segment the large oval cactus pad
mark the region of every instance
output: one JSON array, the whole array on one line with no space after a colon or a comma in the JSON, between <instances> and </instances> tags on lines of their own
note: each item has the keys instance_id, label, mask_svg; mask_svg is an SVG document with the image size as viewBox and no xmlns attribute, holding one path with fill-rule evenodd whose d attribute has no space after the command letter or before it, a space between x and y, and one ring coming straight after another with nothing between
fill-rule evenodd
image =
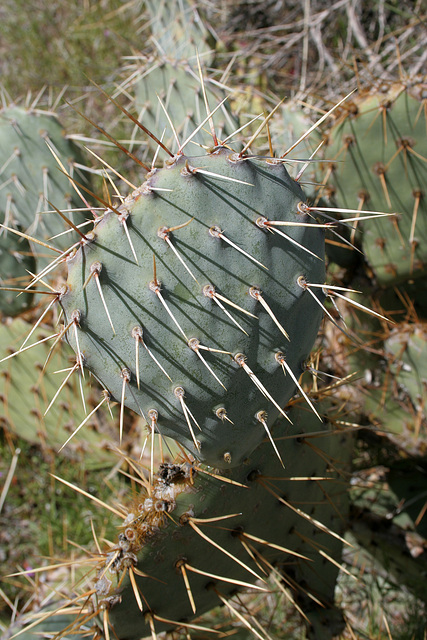
<instances>
[{"instance_id":1,"label":"large oval cactus pad","mask_svg":"<svg viewBox=\"0 0 427 640\"><path fill-rule=\"evenodd\" d=\"M68 261L68 290L61 298L67 323L76 327L68 335L73 348L80 350L84 363L119 402L142 414L163 435L174 437L198 458L216 467L238 465L257 446L269 426L282 414L286 425L283 407L295 391L295 382L315 340L322 313L315 299L298 283L301 275L309 282L324 283L324 233L304 211L304 194L280 161L242 158L224 147L198 157L178 156L165 167L150 173L147 181L115 210L107 211L95 227L92 237ZM271 227L268 221L286 225Z\"/></svg>"}]
</instances>

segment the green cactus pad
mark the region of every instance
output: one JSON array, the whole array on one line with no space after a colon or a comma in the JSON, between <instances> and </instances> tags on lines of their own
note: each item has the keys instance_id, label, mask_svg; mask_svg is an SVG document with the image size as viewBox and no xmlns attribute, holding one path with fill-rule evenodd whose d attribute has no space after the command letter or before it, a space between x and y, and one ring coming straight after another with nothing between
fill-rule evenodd
<instances>
[{"instance_id":1,"label":"green cactus pad","mask_svg":"<svg viewBox=\"0 0 427 640\"><path fill-rule=\"evenodd\" d=\"M392 356L390 367L395 380L409 395L415 407L425 408L427 401L427 325L420 323L418 324L403 324L391 332L390 336L385 343L386 352Z\"/></svg>"},{"instance_id":2,"label":"green cactus pad","mask_svg":"<svg viewBox=\"0 0 427 640\"><path fill-rule=\"evenodd\" d=\"M384 285L395 285L412 278L425 277L427 257L427 199L426 160L427 156L425 100L426 96L426 84L414 82L411 86L398 83L387 85L356 98L329 134L330 147L326 149L327 158L335 161L329 183L335 188L335 197L340 207L399 214L391 217L380 217L363 223L362 248L379 284Z\"/></svg>"},{"instance_id":3,"label":"green cactus pad","mask_svg":"<svg viewBox=\"0 0 427 640\"><path fill-rule=\"evenodd\" d=\"M350 493L351 507L351 529L357 540L399 583L403 583L422 601L427 602L427 590L425 581L419 578L427 571L427 523L423 515L425 511L425 499L427 491L427 471L425 459L409 457L384 467L371 468L358 473L357 482Z\"/></svg>"},{"instance_id":4,"label":"green cactus pad","mask_svg":"<svg viewBox=\"0 0 427 640\"><path fill-rule=\"evenodd\" d=\"M24 288L28 280L28 271L34 273L36 263L29 242L25 239L5 230L0 230L0 287L11 288ZM33 299L33 295L30 291L21 294L13 291L0 291L0 315L7 316L15 316L23 312L29 308Z\"/></svg>"},{"instance_id":5,"label":"green cactus pad","mask_svg":"<svg viewBox=\"0 0 427 640\"><path fill-rule=\"evenodd\" d=\"M159 2L155 0L146 0L145 5L148 13L151 35L156 47L170 60L187 60L195 57L196 51L204 58L211 50L210 41L214 38L204 23L198 7L192 0L171 0Z\"/></svg>"},{"instance_id":6,"label":"green cactus pad","mask_svg":"<svg viewBox=\"0 0 427 640\"><path fill-rule=\"evenodd\" d=\"M319 425L314 415L302 407L295 407L290 411L300 437L275 441L286 466L285 471L266 440L243 465L216 478L185 465L163 465L149 497L145 494L135 500L125 521L118 545L110 549L96 586L101 605L107 606L111 632L120 639L135 640L150 634L149 615L157 632L172 628L182 621L189 623L194 618L181 567L185 568L198 616L219 603L218 593L226 599L242 587L233 580L253 583L255 573L262 576L271 573L289 590L291 600L298 604L316 626L315 639L332 637L331 617L333 610L334 590L342 544L338 537L342 532L346 518L346 475L341 473L351 452L351 436L347 433L333 433L330 426L323 427L319 438ZM135 589L139 590L142 612L135 598ZM129 577L130 566L136 582L136 588ZM228 577L232 583L221 580L214 576ZM319 611L323 608L323 624L319 620ZM204 536L208 536L218 546L213 546ZM212 574L204 575L192 569ZM220 519L233 514L232 518Z\"/></svg>"},{"instance_id":7,"label":"green cactus pad","mask_svg":"<svg viewBox=\"0 0 427 640\"><path fill-rule=\"evenodd\" d=\"M297 101L289 100L284 103L271 119L270 132L272 145L274 150L280 149L284 153L303 137L314 123ZM325 247L328 263L335 263L345 267L353 265L358 255L349 242L349 234L348 229L338 227L338 229L327 229L325 239ZM299 181L304 190L308 202L317 206L328 207L333 205L327 196L327 191L321 188L322 178L319 164L316 160L306 167ZM318 130L314 128L309 137L302 139L293 152L300 161L293 166L289 165L288 170L293 178L297 177L303 166L303 160L309 160L321 141L321 136ZM330 217L325 216L318 212L318 220L325 223L330 222ZM322 190L322 199L318 198L319 190ZM338 219L338 213L334 217ZM269 150L265 150L268 155Z\"/></svg>"},{"instance_id":8,"label":"green cactus pad","mask_svg":"<svg viewBox=\"0 0 427 640\"><path fill-rule=\"evenodd\" d=\"M291 100L287 100L281 106L271 119L270 131L273 147L278 147L283 154L302 137L314 123L297 101ZM297 156L302 159L308 159L320 142L321 138L319 132L315 129L308 138L303 139L295 148ZM316 164L313 164L304 171L304 182L319 182L320 178L317 171ZM289 170L296 175L301 168L301 164L298 164L293 168Z\"/></svg>"},{"instance_id":9,"label":"green cactus pad","mask_svg":"<svg viewBox=\"0 0 427 640\"><path fill-rule=\"evenodd\" d=\"M49 640L58 635L62 640L83 640L88 637L90 630L90 626L78 625L76 614L68 613L66 608L62 613L58 602L55 611L52 606L43 608L39 611L35 611L19 616L17 620L9 627L4 635L2 635L2 640L8 640L16 634L23 640ZM78 628L74 629L76 622ZM68 603L64 602L64 608ZM39 624L34 624L39 620ZM58 613L54 612L58 609ZM67 627L68 631L64 631Z\"/></svg>"},{"instance_id":10,"label":"green cactus pad","mask_svg":"<svg viewBox=\"0 0 427 640\"><path fill-rule=\"evenodd\" d=\"M375 426L408 455L417 456L425 456L427 452L427 421L425 408L427 400L426 339L426 327L422 323L412 324L402 323L391 331L384 343L384 356L388 362L388 369L374 384L370 385L369 392L365 399L364 411Z\"/></svg>"},{"instance_id":11,"label":"green cactus pad","mask_svg":"<svg viewBox=\"0 0 427 640\"><path fill-rule=\"evenodd\" d=\"M2 408L0 420L14 433L26 440L56 450L60 448L90 412L94 405L100 403L102 396L96 386L92 393L89 389L89 385L84 385L87 404L86 412L83 408L78 379L79 373L74 373L60 393L48 413L44 414L60 385L75 362L74 353L67 347L63 349L57 347L50 359L48 369L42 376L41 373L53 340L38 345L0 363L0 404ZM83 459L88 467L102 466L112 459L112 453L107 446L113 429L108 423L108 413L102 408L88 420L85 430L76 434L63 450L63 455L70 458ZM11 322L0 325L0 352L6 356L18 351L33 327L19 318ZM26 346L32 345L54 333L51 328L47 330L38 328L32 335Z\"/></svg>"},{"instance_id":12,"label":"green cactus pad","mask_svg":"<svg viewBox=\"0 0 427 640\"><path fill-rule=\"evenodd\" d=\"M289 176L281 161L243 158L221 147L206 155L194 157L177 156L163 168L152 172L145 183L116 210L107 211L88 239L68 261L68 289L60 298L67 324L71 324L69 340L75 350L80 349L84 363L119 402L142 414L161 434L175 438L201 460L218 468L239 465L265 435L265 427L272 425L295 390L295 382L312 347L322 315L318 300L324 295L319 287L313 295L301 286L301 275L310 283L324 283L324 233L319 227L292 225L314 223L305 212L303 191ZM281 221L290 226L266 227L266 221ZM289 424L283 415L282 428Z\"/></svg>"},{"instance_id":13,"label":"green cactus pad","mask_svg":"<svg viewBox=\"0 0 427 640\"><path fill-rule=\"evenodd\" d=\"M350 318L349 323L370 346L371 352L366 352L362 349L354 351L349 357L349 371L358 371L361 377L355 388L360 408L362 412L379 434L385 437L409 456L424 456L427 452L427 422L425 408L426 404L427 374L425 363L426 351L426 329L423 323L409 323L401 322L386 332L376 320L367 316L356 321ZM368 297L365 304L372 304Z\"/></svg>"},{"instance_id":14,"label":"green cactus pad","mask_svg":"<svg viewBox=\"0 0 427 640\"><path fill-rule=\"evenodd\" d=\"M181 60L171 61L157 56L146 62L133 86L135 108L143 125L160 137L165 129L166 131L163 141L169 148L176 149L175 135L171 129L170 122L179 123L173 126L182 144L207 116L202 87L196 64ZM213 116L218 139L224 140L238 128L238 121L225 102ZM205 89L210 109L227 97L226 91L205 79ZM192 139L194 143L207 146L212 142L208 123ZM159 97L164 107L160 104Z\"/></svg>"},{"instance_id":15,"label":"green cactus pad","mask_svg":"<svg viewBox=\"0 0 427 640\"><path fill-rule=\"evenodd\" d=\"M124 83L134 97L134 105L141 123L160 138L164 134L162 139L168 148L177 150L176 134L182 143L207 116L205 97L211 110L222 101L226 101L213 116L216 133L219 140L223 140L234 132L239 126L237 118L231 111L227 99L230 95L230 91L226 89L218 73L204 73L204 96L197 59L198 55L202 66L212 68L216 44L212 28L208 28L196 4L190 0L172 0L160 3L150 0L146 4L154 52L137 62L137 67ZM193 143L210 146L212 141L207 124L192 138ZM150 149L155 151L157 146L149 138L147 142Z\"/></svg>"},{"instance_id":16,"label":"green cactus pad","mask_svg":"<svg viewBox=\"0 0 427 640\"><path fill-rule=\"evenodd\" d=\"M54 156L47 146L49 144L64 165L66 171L74 175L74 163L81 163L81 155L76 145L66 138L61 124L52 113L15 106L8 106L0 110L0 159L2 187L0 191L0 222L10 227L19 226L34 238L45 241L69 228L56 212L52 212L54 207L65 211L67 217L77 224L83 222L85 218L81 213L69 212L65 210L82 206L80 199L76 196L68 178L62 172ZM45 263L52 258L52 251L32 242L33 253ZM51 242L58 248L67 248L70 243L70 233Z\"/></svg>"}]
</instances>

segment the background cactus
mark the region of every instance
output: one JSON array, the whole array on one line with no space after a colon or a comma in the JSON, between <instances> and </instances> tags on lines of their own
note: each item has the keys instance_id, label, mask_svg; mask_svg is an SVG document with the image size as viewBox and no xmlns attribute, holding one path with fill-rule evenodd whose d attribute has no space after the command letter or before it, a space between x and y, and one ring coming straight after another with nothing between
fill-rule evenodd
<instances>
[{"instance_id":1,"label":"background cactus","mask_svg":"<svg viewBox=\"0 0 427 640\"><path fill-rule=\"evenodd\" d=\"M200 75L199 64L210 69L213 64L216 44L215 32L204 20L204 12L191 0L173 0L167 3L146 2L149 17L151 53L142 55L134 64L123 70L124 80L120 88L133 96L133 105L145 127L163 139L168 147L176 150L176 134L185 140L199 125L206 115L206 101L213 109L220 101L224 102L213 118L218 139L223 140L235 132L239 125L237 117L233 114L227 101L228 95L221 73L204 73L203 86ZM211 136L207 126L192 137L193 144L212 145ZM148 140L149 149L154 151L157 147Z\"/></svg>"},{"instance_id":2,"label":"background cactus","mask_svg":"<svg viewBox=\"0 0 427 640\"><path fill-rule=\"evenodd\" d=\"M72 614L63 612L55 613L56 609L61 609L58 602L55 610L51 605L40 609L37 613L33 612L29 615L23 615L9 628L8 633L4 636L4 640L7 640L15 634L19 634L22 640L36 640L40 638L46 639L50 638L54 635L62 632L66 627L73 626L77 617ZM68 633L64 636L72 640L82 640L90 630L90 627L82 627L74 633ZM40 622L36 625L37 616L38 615ZM64 601L64 605L68 604Z\"/></svg>"},{"instance_id":3,"label":"background cactus","mask_svg":"<svg viewBox=\"0 0 427 640\"><path fill-rule=\"evenodd\" d=\"M425 457L417 460L402 460L394 462L389 468L371 469L360 474L358 486L353 489L352 504L352 520L351 529L356 539L366 549L391 573L395 580L401 581L423 601L427 602L427 594L424 581L419 580L420 572L425 572L427 559L426 548L426 525L423 516L425 512L426 482Z\"/></svg>"},{"instance_id":4,"label":"background cactus","mask_svg":"<svg viewBox=\"0 0 427 640\"><path fill-rule=\"evenodd\" d=\"M56 348L51 355L52 341L44 341L51 334L52 328L39 328L33 332L26 346L28 347L39 342L41 343L13 357L9 357L20 350L32 329L32 325L18 319L0 326L0 342L1 352L7 360L3 362L0 377L0 400L2 408L2 421L8 430L31 443L40 444L48 451L58 451L102 399L101 391L96 385L92 390L87 382L84 391L80 387L78 377L68 375L75 365L75 358L70 348ZM77 433L63 451L62 455L75 460L84 460L86 468L101 467L112 461L112 454L108 446L116 427L103 406L85 422L86 428L84 433ZM50 362L47 372L44 369L48 356ZM85 396L85 408L82 401L82 392Z\"/></svg>"},{"instance_id":5,"label":"background cactus","mask_svg":"<svg viewBox=\"0 0 427 640\"><path fill-rule=\"evenodd\" d=\"M386 83L362 93L343 109L343 113L329 134L329 145L326 150L327 158L335 162L326 170L327 179L334 189L334 198L344 207L365 209L396 214L391 217L379 217L367 225L362 225L361 245L367 261L379 285L390 286L423 277L425 273L425 253L426 239L425 219L427 213L424 195L426 191L425 164L427 149L424 144L426 121L424 106L426 86L421 79L404 82Z\"/></svg>"},{"instance_id":6,"label":"background cactus","mask_svg":"<svg viewBox=\"0 0 427 640\"><path fill-rule=\"evenodd\" d=\"M424 370L425 335L426 325L421 323L408 324L399 323L390 333L384 343L384 358L388 363L382 376L371 385L370 393L366 400L366 411L378 428L383 430L403 450L418 456L425 456L427 452L427 424L425 407L426 399L426 380Z\"/></svg>"},{"instance_id":7,"label":"background cactus","mask_svg":"<svg viewBox=\"0 0 427 640\"><path fill-rule=\"evenodd\" d=\"M82 156L77 146L66 138L60 123L53 113L39 109L11 105L2 108L0 112L1 170L2 188L0 192L0 220L3 225L25 231L30 237L47 242L53 237L70 229L54 208L61 210L75 225L84 222L85 216L81 213L72 211L72 209L81 209L82 203L75 193L64 171L75 176L75 167L82 164ZM30 241L32 251L39 259L38 265L40 270L52 260L53 252L47 248ZM50 241L56 248L67 248L72 242L74 231ZM63 171L55 158L49 146L63 164Z\"/></svg>"},{"instance_id":8,"label":"background cactus","mask_svg":"<svg viewBox=\"0 0 427 640\"><path fill-rule=\"evenodd\" d=\"M385 344L387 353L391 356L390 368L394 379L400 387L407 392L414 406L421 412L425 410L427 387L426 352L427 337L425 333L426 327L424 323L415 324L399 325L397 329L391 333Z\"/></svg>"},{"instance_id":9,"label":"background cactus","mask_svg":"<svg viewBox=\"0 0 427 640\"><path fill-rule=\"evenodd\" d=\"M28 272L36 272L36 262L31 249L29 241L26 238L20 237L4 229L0 230L0 265L1 269L0 282L0 286L6 289L21 288L27 284L28 280ZM8 316L13 316L18 315L30 307L34 295L29 291L20 295L15 291L10 291L3 290L0 299L0 307L1 315Z\"/></svg>"},{"instance_id":10,"label":"background cactus","mask_svg":"<svg viewBox=\"0 0 427 640\"><path fill-rule=\"evenodd\" d=\"M348 333L337 336L338 331L333 327L329 327L327 339L324 344L325 362L343 377L351 374L355 376L352 391L354 418L366 425L379 436L399 449L400 455L421 457L426 455L426 423L424 406L423 353L425 323L419 321L409 322L410 316L414 311L405 309L395 292L386 289L382 295L358 296L358 300L367 307L372 308L381 314L397 320L393 323L363 313L341 301L340 311L345 321ZM351 284L358 290L369 288L369 281L364 277L356 277ZM380 304L381 299L386 303L387 311Z\"/></svg>"}]
</instances>

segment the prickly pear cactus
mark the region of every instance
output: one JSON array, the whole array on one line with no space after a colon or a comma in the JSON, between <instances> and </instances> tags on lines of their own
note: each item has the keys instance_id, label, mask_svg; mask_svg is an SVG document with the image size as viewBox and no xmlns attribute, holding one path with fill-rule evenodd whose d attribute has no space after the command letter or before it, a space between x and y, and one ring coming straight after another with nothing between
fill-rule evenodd
<instances>
[{"instance_id":1,"label":"prickly pear cactus","mask_svg":"<svg viewBox=\"0 0 427 640\"><path fill-rule=\"evenodd\" d=\"M163 464L150 493L136 496L123 523L118 544L110 549L96 583L98 607L107 610L107 621L116 637L131 640L179 626L228 599L238 590L259 578L255 588L266 588L265 578L270 573L277 584L288 590L288 596L312 627L312 637L320 640L334 636L334 590L342 544L340 537L346 517L346 476L341 472L351 450L351 435L334 432L330 425L324 425L319 436L319 424L315 416L303 406L295 406L290 412L298 433L298 438L276 439L276 445L286 465L285 471L276 456L272 455L269 440L264 441L243 465L220 476L203 473L204 469L186 464ZM321 624L323 608L328 623Z\"/></svg>"},{"instance_id":2,"label":"prickly pear cactus","mask_svg":"<svg viewBox=\"0 0 427 640\"><path fill-rule=\"evenodd\" d=\"M327 157L335 162L326 169L330 184L334 188L336 201L343 207L398 214L390 217L378 217L363 226L362 249L379 285L395 285L413 278L425 278L427 235L427 207L425 194L427 193L426 162L427 153L425 104L427 85L420 80L405 84L401 83L385 84L379 88L363 93L350 104L329 135L329 146L326 150Z\"/></svg>"},{"instance_id":3,"label":"prickly pear cactus","mask_svg":"<svg viewBox=\"0 0 427 640\"><path fill-rule=\"evenodd\" d=\"M427 379L425 362L426 348L426 325L420 322L415 324L402 323L393 328L385 339L383 347L383 357L388 363L387 370L381 374L381 366L377 363L377 378L368 388L370 393L366 396L365 410L371 422L406 454L419 457L427 455L427 423L426 412L427 390Z\"/></svg>"},{"instance_id":4,"label":"prickly pear cactus","mask_svg":"<svg viewBox=\"0 0 427 640\"><path fill-rule=\"evenodd\" d=\"M400 325L392 331L385 343L386 352L391 356L390 369L397 384L408 393L414 406L419 407L422 411L425 407L427 400L427 325L422 323L412 324Z\"/></svg>"},{"instance_id":5,"label":"prickly pear cactus","mask_svg":"<svg viewBox=\"0 0 427 640\"><path fill-rule=\"evenodd\" d=\"M5 359L0 364L0 401L2 426L26 440L57 451L70 437L83 421L87 418L85 431L77 433L63 451L64 456L76 459L83 459L88 467L101 466L112 460L112 454L106 446L115 428L108 424L107 413L102 407L93 415L89 416L95 399L95 406L103 399L99 389L90 390L89 384L85 384L86 407L83 403L78 378L69 374L76 362L71 350L57 347L53 354L49 354L53 340L44 340L56 332L38 328L33 332L30 339L23 345L32 328L30 324L18 318L11 322L0 324L0 349ZM43 368L49 356L49 371L43 372ZM10 357L22 348L22 353Z\"/></svg>"},{"instance_id":6,"label":"prickly pear cactus","mask_svg":"<svg viewBox=\"0 0 427 640\"><path fill-rule=\"evenodd\" d=\"M388 466L374 467L358 473L354 480L354 485L350 494L351 508L351 530L358 542L398 581L402 583L422 601L427 603L427 591L425 582L419 578L427 569L427 525L424 517L426 506L425 499L427 487L427 472L425 458L407 458L394 462Z\"/></svg>"},{"instance_id":7,"label":"prickly pear cactus","mask_svg":"<svg viewBox=\"0 0 427 640\"><path fill-rule=\"evenodd\" d=\"M150 33L155 45L167 59L186 60L195 56L196 50L201 57L208 55L210 62L212 52L211 41L213 37L204 22L200 13L200 9L193 0L171 0L159 3L154 0L146 0L145 5L148 13Z\"/></svg>"},{"instance_id":8,"label":"prickly pear cactus","mask_svg":"<svg viewBox=\"0 0 427 640\"><path fill-rule=\"evenodd\" d=\"M64 170L73 175L75 163L81 163L81 156L77 147L65 137L61 124L53 114L36 109L28 109L17 106L7 106L0 110L0 173L2 184L0 192L0 223L13 228L17 226L36 239L46 241L69 228L53 207L62 210L75 225L84 221L84 215L69 210L83 206L80 200L75 194L69 180L64 174L48 146L52 148L63 164ZM31 243L34 254L46 264L54 255L52 251L37 244ZM72 235L68 233L62 237L52 240L51 244L58 248L67 248L71 243Z\"/></svg>"},{"instance_id":9,"label":"prickly pear cactus","mask_svg":"<svg viewBox=\"0 0 427 640\"><path fill-rule=\"evenodd\" d=\"M316 157L318 148L322 146L321 134L316 128L306 137L307 133L315 124L297 100L288 100L274 114L271 119L269 143L264 150L265 155L271 155L270 143L273 149L283 149L285 158L289 149L298 159L298 162L289 165L288 170L293 178L298 180L302 187L309 203L321 207L329 207L334 204L329 202L327 191L322 184L322 176L321 165ZM328 264L335 263L341 266L346 267L353 265L358 255L349 240L349 233L346 227L342 226L337 230L331 227L326 231L325 240L325 247ZM318 220L327 223L331 220L330 215L317 212ZM333 219L340 219L336 211ZM323 197L319 197L320 191Z\"/></svg>"},{"instance_id":10,"label":"prickly pear cactus","mask_svg":"<svg viewBox=\"0 0 427 640\"><path fill-rule=\"evenodd\" d=\"M60 297L71 346L80 353L82 362L120 403L141 414L161 435L175 438L199 459L219 468L239 465L256 446L279 415L284 429L290 425L282 408L292 395L314 341L322 315L322 288L307 291L306 283L324 283L324 233L307 213L302 190L289 176L281 161L250 159L219 146L206 155L191 157L177 155L163 168L150 173L146 182L115 210L108 210L82 245L68 260L68 288Z\"/></svg>"},{"instance_id":11,"label":"prickly pear cactus","mask_svg":"<svg viewBox=\"0 0 427 640\"><path fill-rule=\"evenodd\" d=\"M136 69L132 69L131 76L126 69L124 83L134 97L134 103L140 122L160 138L165 133L163 140L169 148L176 149L176 135L181 136L182 140L186 139L206 117L205 96L211 110L221 101L230 96L220 79L206 75L203 89L197 62L197 54L204 66L212 65L215 48L215 40L194 3L189 0L173 0L166 3L146 2L152 41L154 48L152 54L138 61ZM217 137L223 140L238 128L238 121L226 101L213 116ZM202 145L210 144L209 124L206 124L193 138L193 142ZM148 139L148 144L155 148L152 144Z\"/></svg>"},{"instance_id":12,"label":"prickly pear cactus","mask_svg":"<svg viewBox=\"0 0 427 640\"><path fill-rule=\"evenodd\" d=\"M140 77L134 84L133 90L135 107L142 123L159 137L166 130L164 140L170 148L176 148L175 136L171 130L170 121L181 124L174 126L177 135L184 141L195 130L196 126L206 118L206 109L201 82L198 77L196 65L184 61L172 63L166 60L154 58L148 61L141 70ZM227 104L223 104L213 117L215 124L218 138L223 140L236 130L238 122L235 116L231 112ZM205 90L210 105L215 105L226 97L226 91L205 81L207 86ZM208 124L204 130L200 130L193 138L194 142L201 145L209 144Z\"/></svg>"},{"instance_id":13,"label":"prickly pear cactus","mask_svg":"<svg viewBox=\"0 0 427 640\"><path fill-rule=\"evenodd\" d=\"M36 261L34 257L28 240L3 229L0 232L0 287L6 288L0 293L0 315L7 316L16 316L28 309L31 305L33 299L33 295L30 291L22 293L6 289L21 288L26 286L28 279L28 271L34 273Z\"/></svg>"},{"instance_id":14,"label":"prickly pear cactus","mask_svg":"<svg viewBox=\"0 0 427 640\"><path fill-rule=\"evenodd\" d=\"M270 130L272 141L274 146L278 146L282 149L287 150L297 142L309 129L314 123L307 114L299 103L293 100L287 100L278 110L271 119ZM315 130L309 139L305 138L296 147L296 155L304 159L308 159L311 154L322 140L319 132ZM316 168L314 164L311 169L305 171L304 176L310 175L310 179L314 179ZM301 169L301 165L296 164L292 169L295 174Z\"/></svg>"},{"instance_id":15,"label":"prickly pear cactus","mask_svg":"<svg viewBox=\"0 0 427 640\"><path fill-rule=\"evenodd\" d=\"M61 611L59 603L57 603L58 614L51 605L19 617L9 628L2 637L2 640L8 640L16 634L23 640L47 640L55 636L60 633L60 637L66 640L82 640L87 636L90 631L90 626L78 625L77 630L70 631L76 624L77 619L76 614ZM66 606L67 602L62 603ZM67 628L66 632L63 631Z\"/></svg>"}]
</instances>

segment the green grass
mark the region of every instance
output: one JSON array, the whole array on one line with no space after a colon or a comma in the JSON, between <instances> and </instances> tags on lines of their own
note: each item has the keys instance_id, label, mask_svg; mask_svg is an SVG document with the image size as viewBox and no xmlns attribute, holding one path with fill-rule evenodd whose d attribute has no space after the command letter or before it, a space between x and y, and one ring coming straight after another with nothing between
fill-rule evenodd
<instances>
[{"instance_id":1,"label":"green grass","mask_svg":"<svg viewBox=\"0 0 427 640\"><path fill-rule=\"evenodd\" d=\"M74 2L36 0L30 3L24 0L5 0L0 10L0 56L1 82L14 99L30 90L37 92L45 85L61 88L66 84L80 92L87 84L86 75L98 82L104 82L114 75L123 55L128 55L133 47L138 47L137 29L140 3L115 0L81 0Z\"/></svg>"}]
</instances>

